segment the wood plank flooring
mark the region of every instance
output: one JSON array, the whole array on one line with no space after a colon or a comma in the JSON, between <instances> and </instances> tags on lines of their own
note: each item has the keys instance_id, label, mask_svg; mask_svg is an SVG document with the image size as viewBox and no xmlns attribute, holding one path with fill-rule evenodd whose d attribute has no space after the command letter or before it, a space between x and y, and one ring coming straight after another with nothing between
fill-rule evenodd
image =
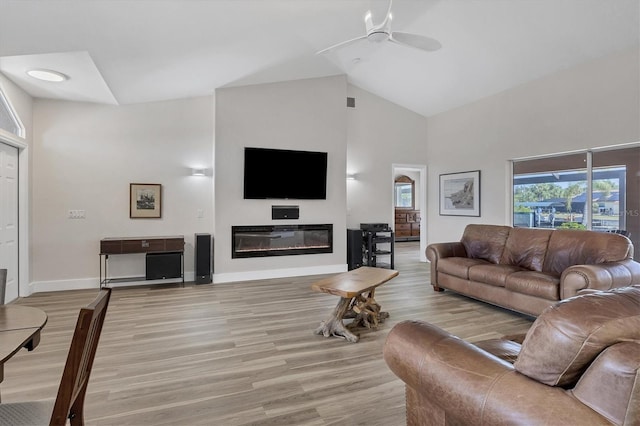
<instances>
[{"instance_id":1,"label":"wood plank flooring","mask_svg":"<svg viewBox=\"0 0 640 426\"><path fill-rule=\"evenodd\" d=\"M473 341L527 331L532 319L448 292L435 293L429 284L428 264L418 262L418 243L396 243L396 267L400 275L377 289L376 299L391 316L377 331L362 331L359 343L313 335L313 330L328 316L339 299L334 296L311 292L310 285L322 276L250 281L228 284L194 285L173 285L114 289L88 389L85 409L87 425L405 425L404 386L388 369L382 357L382 349L387 332L399 321L413 319L429 321L469 341ZM0 386L3 402L55 397L79 308L95 298L96 290L37 293L13 303L41 307L50 315L39 346L34 352L21 351L5 365L5 379Z\"/></svg>"}]
</instances>

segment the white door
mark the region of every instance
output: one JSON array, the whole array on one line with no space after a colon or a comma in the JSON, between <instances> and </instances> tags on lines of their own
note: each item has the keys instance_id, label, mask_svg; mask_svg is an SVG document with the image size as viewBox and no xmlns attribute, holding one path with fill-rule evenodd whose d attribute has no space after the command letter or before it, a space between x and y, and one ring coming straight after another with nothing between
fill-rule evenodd
<instances>
[{"instance_id":1,"label":"white door","mask_svg":"<svg viewBox=\"0 0 640 426\"><path fill-rule=\"evenodd\" d=\"M5 301L10 301L18 297L18 152L17 148L0 143L0 269L7 268L7 283L5 297Z\"/></svg>"}]
</instances>

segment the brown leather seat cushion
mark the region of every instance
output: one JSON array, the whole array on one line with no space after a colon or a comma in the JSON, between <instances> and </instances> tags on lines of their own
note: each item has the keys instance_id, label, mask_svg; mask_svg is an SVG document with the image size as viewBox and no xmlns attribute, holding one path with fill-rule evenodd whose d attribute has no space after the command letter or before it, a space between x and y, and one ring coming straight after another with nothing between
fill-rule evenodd
<instances>
[{"instance_id":1,"label":"brown leather seat cushion","mask_svg":"<svg viewBox=\"0 0 640 426\"><path fill-rule=\"evenodd\" d=\"M512 364L514 363L518 356L521 348L520 344L511 340L499 339L491 339L473 343L478 347L495 356Z\"/></svg>"},{"instance_id":2,"label":"brown leather seat cushion","mask_svg":"<svg viewBox=\"0 0 640 426\"><path fill-rule=\"evenodd\" d=\"M574 384L581 374L603 349L618 342L633 340L640 340L640 285L578 296L564 300L546 309L536 320L528 332L514 366L517 371L545 384L553 386L565 386Z\"/></svg>"},{"instance_id":3,"label":"brown leather seat cushion","mask_svg":"<svg viewBox=\"0 0 640 426\"><path fill-rule=\"evenodd\" d=\"M440 259L438 265L438 272L451 275L465 279L469 279L469 269L473 266L489 263L486 260L457 257L452 257L448 258Z\"/></svg>"},{"instance_id":4,"label":"brown leather seat cushion","mask_svg":"<svg viewBox=\"0 0 640 426\"><path fill-rule=\"evenodd\" d=\"M504 287L508 276L515 272L522 271L522 268L512 265L504 265L500 264L496 265L492 264L483 264L479 265L476 265L469 268L469 280L476 281L496 286Z\"/></svg>"},{"instance_id":5,"label":"brown leather seat cushion","mask_svg":"<svg viewBox=\"0 0 640 426\"><path fill-rule=\"evenodd\" d=\"M559 300L559 291L560 279L549 274L533 271L516 272L508 276L504 287L515 292L543 298L554 301Z\"/></svg>"}]
</instances>

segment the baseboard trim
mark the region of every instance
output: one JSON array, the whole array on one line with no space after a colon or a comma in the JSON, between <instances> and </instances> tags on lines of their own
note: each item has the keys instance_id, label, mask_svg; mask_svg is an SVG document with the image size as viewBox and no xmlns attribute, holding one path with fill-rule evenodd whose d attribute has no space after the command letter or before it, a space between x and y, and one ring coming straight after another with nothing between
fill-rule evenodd
<instances>
[{"instance_id":1,"label":"baseboard trim","mask_svg":"<svg viewBox=\"0 0 640 426\"><path fill-rule=\"evenodd\" d=\"M44 292L75 290L97 288L99 287L99 279L97 278L90 278L66 280L36 281L30 283L29 288L29 294Z\"/></svg>"},{"instance_id":2,"label":"baseboard trim","mask_svg":"<svg viewBox=\"0 0 640 426\"><path fill-rule=\"evenodd\" d=\"M347 272L347 264L337 264L335 265L328 265L309 267L251 271L247 271L231 273L221 273L213 275L213 284L266 279L292 277Z\"/></svg>"},{"instance_id":3,"label":"baseboard trim","mask_svg":"<svg viewBox=\"0 0 640 426\"><path fill-rule=\"evenodd\" d=\"M316 275L347 272L347 264L336 264L334 265L328 265L298 268L293 268L225 273L213 274L213 284L231 283L241 281ZM99 278L94 277L92 278L73 279L67 280L35 281L29 284L29 295L36 293L88 289L99 289ZM170 280L142 280L138 281L115 283L110 283L109 286L115 288L146 285L177 283L181 281ZM185 272L185 282L193 282L195 277L193 272Z\"/></svg>"},{"instance_id":4,"label":"baseboard trim","mask_svg":"<svg viewBox=\"0 0 640 426\"><path fill-rule=\"evenodd\" d=\"M66 280L38 281L30 283L29 288L29 295L42 292L65 291L71 290L94 289L99 289L99 278L95 277L93 278L76 279ZM115 288L145 285L176 283L181 283L180 279L168 279L166 280L145 280L125 282L115 283L110 283L109 287ZM194 272L185 272L185 282L190 282L194 280Z\"/></svg>"}]
</instances>

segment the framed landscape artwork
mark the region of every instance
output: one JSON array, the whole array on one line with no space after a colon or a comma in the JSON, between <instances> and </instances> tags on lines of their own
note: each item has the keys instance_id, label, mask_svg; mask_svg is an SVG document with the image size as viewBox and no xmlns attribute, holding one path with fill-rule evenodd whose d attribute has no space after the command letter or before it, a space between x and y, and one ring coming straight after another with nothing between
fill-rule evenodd
<instances>
[{"instance_id":1,"label":"framed landscape artwork","mask_svg":"<svg viewBox=\"0 0 640 426\"><path fill-rule=\"evenodd\" d=\"M439 197L440 215L461 216L480 216L480 170L475 171L444 174L439 175L440 183L440 192Z\"/></svg>"},{"instance_id":2,"label":"framed landscape artwork","mask_svg":"<svg viewBox=\"0 0 640 426\"><path fill-rule=\"evenodd\" d=\"M130 183L130 218L161 218L161 205L162 197L161 184Z\"/></svg>"}]
</instances>

